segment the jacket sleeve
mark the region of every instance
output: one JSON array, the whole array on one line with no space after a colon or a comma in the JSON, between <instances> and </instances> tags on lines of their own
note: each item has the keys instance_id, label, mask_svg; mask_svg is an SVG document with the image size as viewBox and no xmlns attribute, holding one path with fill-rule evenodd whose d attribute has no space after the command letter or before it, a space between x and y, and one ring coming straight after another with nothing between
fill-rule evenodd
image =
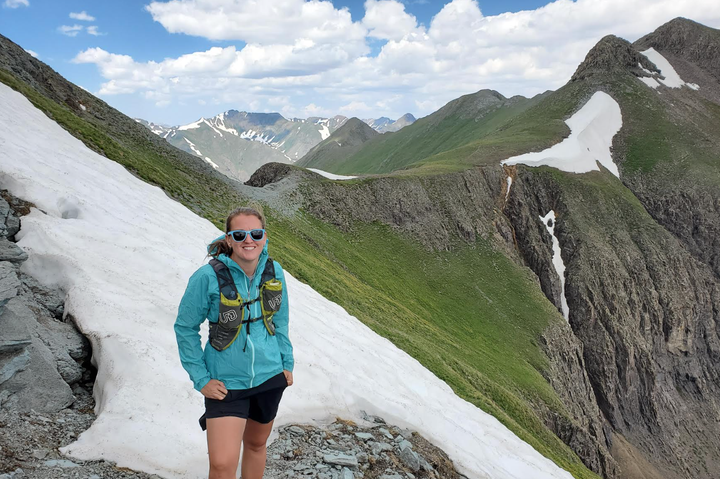
<instances>
[{"instance_id":1,"label":"jacket sleeve","mask_svg":"<svg viewBox=\"0 0 720 479\"><path fill-rule=\"evenodd\" d=\"M209 315L210 303L208 295L208 285L209 277L198 269L190 278L185 292L178 308L178 314L174 326L181 364L189 375L196 390L200 391L209 381L211 377L205 364L199 331L201 325Z\"/></svg>"},{"instance_id":2,"label":"jacket sleeve","mask_svg":"<svg viewBox=\"0 0 720 479\"><path fill-rule=\"evenodd\" d=\"M292 372L294 365L293 348L289 336L289 309L287 287L283 271L279 264L275 261L276 279L281 281L283 285L281 306L277 313L274 314L273 321L274 322L283 365L283 369Z\"/></svg>"}]
</instances>

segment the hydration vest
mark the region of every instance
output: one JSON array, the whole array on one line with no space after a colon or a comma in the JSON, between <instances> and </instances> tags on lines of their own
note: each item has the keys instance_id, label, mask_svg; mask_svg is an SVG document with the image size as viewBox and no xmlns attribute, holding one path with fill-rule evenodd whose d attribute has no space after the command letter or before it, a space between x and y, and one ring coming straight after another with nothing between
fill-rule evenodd
<instances>
[{"instance_id":1,"label":"hydration vest","mask_svg":"<svg viewBox=\"0 0 720 479\"><path fill-rule=\"evenodd\" d=\"M240 295L227 265L213 257L209 262L216 274L218 281L220 296L218 323L210 322L209 336L212 347L219 351L227 349L235 340L241 332L243 324L247 324L247 335L250 335L250 323L255 321L262 320L269 334L275 336L275 327L272 320L273 316L280 308L282 301L282 282L275 278L275 270L272 258L268 258L262 273L258 297L245 301ZM261 305L261 316L253 318L245 316L250 316L250 305L258 301Z\"/></svg>"}]
</instances>

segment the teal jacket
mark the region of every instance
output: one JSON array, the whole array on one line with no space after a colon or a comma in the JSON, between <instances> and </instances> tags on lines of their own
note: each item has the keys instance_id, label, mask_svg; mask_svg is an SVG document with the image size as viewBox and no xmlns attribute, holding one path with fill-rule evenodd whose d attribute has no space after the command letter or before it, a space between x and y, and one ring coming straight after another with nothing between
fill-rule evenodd
<instances>
[{"instance_id":1,"label":"teal jacket","mask_svg":"<svg viewBox=\"0 0 720 479\"><path fill-rule=\"evenodd\" d=\"M272 318L277 331L273 337L269 334L262 321L250 322L250 335L247 334L247 325L243 325L241 333L227 349L218 352L207 341L203 350L199 334L200 326L206 319L217 323L219 312L219 288L216 275L211 265L205 264L192 275L178 309L178 315L174 325L181 363L190 376L195 389L199 391L213 378L222 381L227 389L248 389L259 385L285 370L292 371L294 366L293 350L288 333L288 296L283 270L275 261L275 277L283 283L281 307ZM228 266L239 293L245 299L256 298L259 294L261 275L268 258L267 240L251 282L236 262L223 253L217 258ZM260 301L250 305L251 318L261 316Z\"/></svg>"}]
</instances>

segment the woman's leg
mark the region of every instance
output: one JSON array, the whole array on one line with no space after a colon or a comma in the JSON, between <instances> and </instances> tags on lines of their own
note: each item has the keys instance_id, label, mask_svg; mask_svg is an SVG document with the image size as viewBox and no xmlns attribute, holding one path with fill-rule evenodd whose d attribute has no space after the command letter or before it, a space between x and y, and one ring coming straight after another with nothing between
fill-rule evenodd
<instances>
[{"instance_id":1,"label":"woman's leg","mask_svg":"<svg viewBox=\"0 0 720 479\"><path fill-rule=\"evenodd\" d=\"M207 436L210 468L209 475L209 479L236 479L237 468L239 460L241 443L246 425L247 419L230 416L228 417L211 418L207 419Z\"/></svg>"},{"instance_id":2,"label":"woman's leg","mask_svg":"<svg viewBox=\"0 0 720 479\"><path fill-rule=\"evenodd\" d=\"M268 438L271 432L274 420L265 425L248 418L243 437L243 453L241 469L241 475L242 479L262 479L266 463L267 450L266 446Z\"/></svg>"}]
</instances>

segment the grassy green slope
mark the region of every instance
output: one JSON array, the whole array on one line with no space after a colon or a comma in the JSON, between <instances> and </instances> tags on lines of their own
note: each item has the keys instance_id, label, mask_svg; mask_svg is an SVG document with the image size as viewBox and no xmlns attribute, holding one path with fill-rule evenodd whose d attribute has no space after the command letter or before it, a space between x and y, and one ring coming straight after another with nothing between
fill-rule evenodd
<instances>
[{"instance_id":1,"label":"grassy green slope","mask_svg":"<svg viewBox=\"0 0 720 479\"><path fill-rule=\"evenodd\" d=\"M351 157L362 148L365 143L376 137L381 135L362 121L356 118L350 118L347 122L334 132L327 138L309 150L307 154L295 164L298 166L313 168L329 171L328 168L333 168L337 162L338 158L346 158Z\"/></svg>"},{"instance_id":2,"label":"grassy green slope","mask_svg":"<svg viewBox=\"0 0 720 479\"><path fill-rule=\"evenodd\" d=\"M517 266L482 240L473 245L460 244L451 252L433 253L379 224L356 224L348 234L306 215L289 219L269 212L273 254L290 273L309 284L324 296L338 303L366 324L410 354L453 388L457 394L493 415L540 452L579 478L597 477L583 466L575 454L545 427L533 411L533 404L541 402L560 415L567 416L554 392L541 375L546 360L537 343L538 337L550 321L563 321L556 309L547 301L526 270ZM156 184L187 206L221 227L225 214L236 205L247 200L228 184L201 172L185 168L139 144L119 144L98 128L73 114L67 107L49 100L1 70L0 80L25 94L36 106L93 149L122 164L146 181Z\"/></svg>"},{"instance_id":3,"label":"grassy green slope","mask_svg":"<svg viewBox=\"0 0 720 479\"><path fill-rule=\"evenodd\" d=\"M430 157L461 148L484 138L500 128L513 118L535 105L544 96L538 96L532 99L517 98L510 100L504 100L504 107L495 104L488 107L475 109L468 105L473 103L479 95L489 95L485 91L459 98L434 114L423 118L395 133L387 133L371 139L360 150L349 155L335 155L332 159L324 158L324 170L342 174L385 173L406 168ZM300 161L299 166L314 167L313 161Z\"/></svg>"},{"instance_id":4,"label":"grassy green slope","mask_svg":"<svg viewBox=\"0 0 720 479\"><path fill-rule=\"evenodd\" d=\"M536 342L549 321L563 320L532 280L531 273L513 263L482 240L473 245L459 245L450 252L429 252L423 246L398 235L385 224L355 224L347 234L308 215L294 220L273 217L273 255L294 275L343 307L374 330L414 357L453 388L457 394L493 415L525 441L577 477L597 477L582 465L572 451L548 430L533 412L532 404L542 402L561 415L567 415L552 389L540 374L547 360Z\"/></svg>"},{"instance_id":5,"label":"grassy green slope","mask_svg":"<svg viewBox=\"0 0 720 479\"><path fill-rule=\"evenodd\" d=\"M669 100L632 78L626 77L607 81L612 95L621 105L623 116L623 128L620 133L622 154L625 158L622 168L623 175L644 175L668 184L676 184L681 179L697 182L720 185L720 106L705 99L686 88L671 92L678 97Z\"/></svg>"}]
</instances>

